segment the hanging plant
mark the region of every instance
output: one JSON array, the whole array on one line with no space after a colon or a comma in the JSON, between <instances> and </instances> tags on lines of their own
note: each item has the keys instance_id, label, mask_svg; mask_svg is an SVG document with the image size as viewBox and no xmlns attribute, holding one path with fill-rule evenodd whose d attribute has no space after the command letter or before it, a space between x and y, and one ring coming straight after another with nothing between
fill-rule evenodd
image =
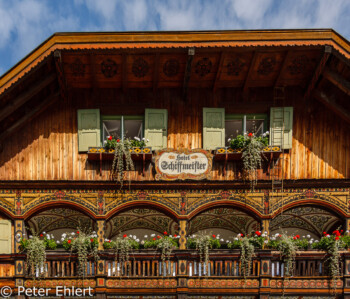
<instances>
[{"instance_id":1,"label":"hanging plant","mask_svg":"<svg viewBox=\"0 0 350 299\"><path fill-rule=\"evenodd\" d=\"M72 252L76 252L78 256L78 275L84 277L85 277L86 273L87 265L89 256L93 256L95 263L99 259L98 254L98 243L96 234L91 234L83 232L78 228L77 232L75 234L74 232L69 235L67 235L63 242L63 246L66 250L70 250L72 254Z\"/></svg>"},{"instance_id":2,"label":"hanging plant","mask_svg":"<svg viewBox=\"0 0 350 299\"><path fill-rule=\"evenodd\" d=\"M20 245L21 249L25 252L27 257L26 260L26 269L29 274L33 279L44 276L46 271L45 267L46 257L46 253L45 251L46 247L45 240L37 235L33 233L33 236L29 236L29 239L22 238L20 241Z\"/></svg>"},{"instance_id":3,"label":"hanging plant","mask_svg":"<svg viewBox=\"0 0 350 299\"><path fill-rule=\"evenodd\" d=\"M168 236L168 232L164 231L163 236L161 236L153 234L151 236L152 239L148 240L144 242L144 248L153 248L157 249L161 251L161 258L162 262L169 261L170 259L171 254L173 250L179 247L178 242L178 236L176 235L172 236Z\"/></svg>"},{"instance_id":4,"label":"hanging plant","mask_svg":"<svg viewBox=\"0 0 350 299\"><path fill-rule=\"evenodd\" d=\"M107 138L106 148L114 148L115 150L114 157L112 165L112 177L123 187L125 172L127 172L134 169L134 165L131 157L131 153L133 146L133 142L129 139L119 140L121 139L115 139L112 135ZM129 181L130 183L130 178Z\"/></svg>"},{"instance_id":5,"label":"hanging plant","mask_svg":"<svg viewBox=\"0 0 350 299\"><path fill-rule=\"evenodd\" d=\"M281 259L284 261L285 265L285 276L288 277L292 275L293 275L294 271L296 252L298 250L298 246L296 240L299 239L298 235L292 238L282 234L279 240L276 244L276 249L281 252L280 253Z\"/></svg>"},{"instance_id":6,"label":"hanging plant","mask_svg":"<svg viewBox=\"0 0 350 299\"><path fill-rule=\"evenodd\" d=\"M254 246L248 237L243 237L241 240L240 245L240 249L241 253L240 257L240 261L241 275L242 273L245 279L246 279L246 277L250 275L252 264L252 260L255 255L255 250Z\"/></svg>"},{"instance_id":7,"label":"hanging plant","mask_svg":"<svg viewBox=\"0 0 350 299\"><path fill-rule=\"evenodd\" d=\"M220 242L216 235L212 234L214 235L198 234L200 235L194 235L190 238L188 239L187 244L188 248L194 248L199 251L200 259L200 263L204 264L203 265L203 268L208 265L209 259L209 249L214 248L220 248L221 246Z\"/></svg>"}]
</instances>

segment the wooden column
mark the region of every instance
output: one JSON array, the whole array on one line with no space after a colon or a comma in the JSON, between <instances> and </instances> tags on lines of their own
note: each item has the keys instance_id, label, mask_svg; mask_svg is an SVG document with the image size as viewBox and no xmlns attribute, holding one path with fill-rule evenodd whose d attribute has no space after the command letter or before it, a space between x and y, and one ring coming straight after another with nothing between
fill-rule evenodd
<instances>
[{"instance_id":1,"label":"wooden column","mask_svg":"<svg viewBox=\"0 0 350 299\"><path fill-rule=\"evenodd\" d=\"M346 218L345 221L345 226L344 231L349 231L350 233L350 218Z\"/></svg>"},{"instance_id":2,"label":"wooden column","mask_svg":"<svg viewBox=\"0 0 350 299\"><path fill-rule=\"evenodd\" d=\"M270 235L270 219L262 219L261 226L261 231L264 232L262 233L267 232L268 235Z\"/></svg>"},{"instance_id":3,"label":"wooden column","mask_svg":"<svg viewBox=\"0 0 350 299\"><path fill-rule=\"evenodd\" d=\"M186 237L187 235L187 220L179 220L179 233L180 237L179 244L179 249L184 250L186 249L186 245L187 241Z\"/></svg>"},{"instance_id":4,"label":"wooden column","mask_svg":"<svg viewBox=\"0 0 350 299\"><path fill-rule=\"evenodd\" d=\"M98 250L103 250L103 245L105 238L105 220L98 220L96 221L97 225L97 232L99 245L98 246Z\"/></svg>"},{"instance_id":5,"label":"wooden column","mask_svg":"<svg viewBox=\"0 0 350 299\"><path fill-rule=\"evenodd\" d=\"M24 236L25 231L25 227L24 220L15 220L14 225L14 253L19 253L21 252L20 245L19 241L23 236L27 238L28 238L28 235ZM25 262L24 258L16 258L15 263L15 287L24 286L25 268ZM24 298L24 296L20 296L16 295L16 298Z\"/></svg>"}]
</instances>

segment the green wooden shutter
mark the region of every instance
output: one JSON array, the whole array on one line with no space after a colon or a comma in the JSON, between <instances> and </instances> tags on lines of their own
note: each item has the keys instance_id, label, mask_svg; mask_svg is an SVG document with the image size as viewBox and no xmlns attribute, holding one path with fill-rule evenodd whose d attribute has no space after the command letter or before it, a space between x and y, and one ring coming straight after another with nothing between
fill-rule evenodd
<instances>
[{"instance_id":1,"label":"green wooden shutter","mask_svg":"<svg viewBox=\"0 0 350 299\"><path fill-rule=\"evenodd\" d=\"M97 147L101 145L100 122L100 109L82 109L78 111L78 148L79 152L84 152L88 151L88 147Z\"/></svg>"},{"instance_id":2,"label":"green wooden shutter","mask_svg":"<svg viewBox=\"0 0 350 299\"><path fill-rule=\"evenodd\" d=\"M153 147L151 148L157 150L167 148L167 133L168 115L166 109L145 109L145 138L150 140L147 145Z\"/></svg>"},{"instance_id":3,"label":"green wooden shutter","mask_svg":"<svg viewBox=\"0 0 350 299\"><path fill-rule=\"evenodd\" d=\"M293 116L293 107L272 107L270 113L270 144L274 146L280 146L284 149L292 149L292 138ZM283 133L283 121L284 123L284 134ZM282 141L284 135L284 140Z\"/></svg>"},{"instance_id":4,"label":"green wooden shutter","mask_svg":"<svg viewBox=\"0 0 350 299\"><path fill-rule=\"evenodd\" d=\"M203 108L203 148L207 150L212 150L216 148L225 146L225 108Z\"/></svg>"},{"instance_id":5,"label":"green wooden shutter","mask_svg":"<svg viewBox=\"0 0 350 299\"><path fill-rule=\"evenodd\" d=\"M11 233L11 221L9 220L0 220L0 254L7 254L11 253L12 250L11 249L12 242L11 241L12 236Z\"/></svg>"}]
</instances>

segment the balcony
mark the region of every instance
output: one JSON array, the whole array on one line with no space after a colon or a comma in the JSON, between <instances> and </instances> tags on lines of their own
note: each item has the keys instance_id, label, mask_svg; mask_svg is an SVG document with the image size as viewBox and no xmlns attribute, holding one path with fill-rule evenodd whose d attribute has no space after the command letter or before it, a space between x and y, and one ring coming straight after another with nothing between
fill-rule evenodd
<instances>
[{"instance_id":1,"label":"balcony","mask_svg":"<svg viewBox=\"0 0 350 299\"><path fill-rule=\"evenodd\" d=\"M3 274L0 285L17 285L22 279L25 287L38 287L53 288L57 286L76 287L91 287L96 294L104 295L121 295L126 294L135 296L156 294L173 298L180 294L188 296L204 295L209 296L228 295L232 294L250 296L268 295L279 296L283 294L292 296L304 294L310 296L316 294L320 296L328 296L334 294L350 294L350 254L346 251L341 252L340 266L341 272L339 279L332 279L327 274L328 269L325 263L325 252L319 251L299 251L296 257L293 275L287 278L285 274L285 264L281 261L279 251L259 250L253 260L250 274L244 277L240 269L240 252L236 250L210 250L209 261L207 265L201 264L197 250L177 250L172 253L169 260L162 261L160 252L152 250L136 250L131 252L129 261L124 263L116 262L113 252L101 251L97 262L87 261L85 277L78 277L77 256L61 251L48 251L45 269L22 271L18 267L21 261L25 262L25 255L13 255L1 258L0 270ZM43 278L38 278L41 271ZM17 270L13 271L16 263Z\"/></svg>"}]
</instances>

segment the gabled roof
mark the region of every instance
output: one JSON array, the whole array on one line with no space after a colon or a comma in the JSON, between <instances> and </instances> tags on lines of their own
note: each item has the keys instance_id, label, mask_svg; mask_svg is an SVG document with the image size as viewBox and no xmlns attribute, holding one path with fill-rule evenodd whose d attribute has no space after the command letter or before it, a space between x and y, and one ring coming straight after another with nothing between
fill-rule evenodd
<instances>
[{"instance_id":1,"label":"gabled roof","mask_svg":"<svg viewBox=\"0 0 350 299\"><path fill-rule=\"evenodd\" d=\"M0 141L59 98L66 98L71 88L120 88L124 92L131 88L149 88L155 90L159 88L181 88L185 97L188 88L236 88L244 94L250 89L263 87L272 89L281 86L291 86L301 88L307 97L313 96L350 123L350 42L331 29L317 29L313 30L273 30L174 32L56 33L40 45L0 78ZM326 81L326 89L321 81Z\"/></svg>"}]
</instances>

